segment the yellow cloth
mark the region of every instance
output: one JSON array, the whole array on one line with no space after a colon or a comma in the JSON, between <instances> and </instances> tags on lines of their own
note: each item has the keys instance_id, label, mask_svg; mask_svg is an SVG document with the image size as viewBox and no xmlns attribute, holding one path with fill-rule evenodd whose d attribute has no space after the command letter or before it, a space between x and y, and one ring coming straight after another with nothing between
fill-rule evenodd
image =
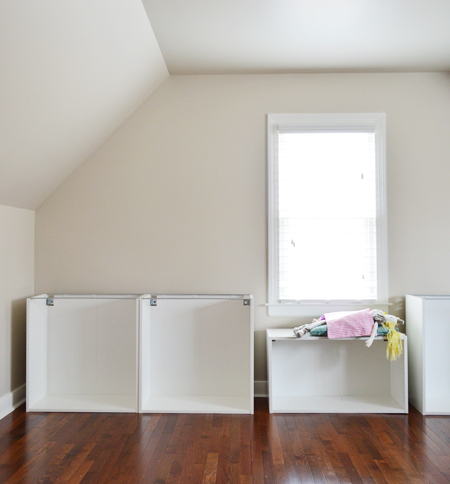
<instances>
[{"instance_id":1,"label":"yellow cloth","mask_svg":"<svg viewBox=\"0 0 450 484\"><path fill-rule=\"evenodd\" d=\"M403 352L403 350L401 338L401 334L395 329L396 323L392 322L385 322L383 326L390 330L387 335L388 345L387 343L386 358L389 359L389 357L391 361L395 361Z\"/></svg>"}]
</instances>

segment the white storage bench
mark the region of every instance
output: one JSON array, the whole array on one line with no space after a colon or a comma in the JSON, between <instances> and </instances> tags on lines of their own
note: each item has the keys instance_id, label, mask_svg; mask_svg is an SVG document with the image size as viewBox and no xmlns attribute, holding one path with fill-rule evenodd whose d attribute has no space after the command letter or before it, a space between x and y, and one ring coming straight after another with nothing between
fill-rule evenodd
<instances>
[{"instance_id":1,"label":"white storage bench","mask_svg":"<svg viewBox=\"0 0 450 484\"><path fill-rule=\"evenodd\" d=\"M397 361L391 362L386 359L386 343L382 337L377 337L370 348L365 347L364 339L358 338L332 339L308 336L297 338L291 329L267 329L267 342L269 390L269 408L271 413L408 413L407 338L402 334L404 353Z\"/></svg>"},{"instance_id":2,"label":"white storage bench","mask_svg":"<svg viewBox=\"0 0 450 484\"><path fill-rule=\"evenodd\" d=\"M141 326L140 333L140 412L199 413L253 413L253 297L248 295L200 296L194 295L159 295L142 297L140 301Z\"/></svg>"},{"instance_id":3,"label":"white storage bench","mask_svg":"<svg viewBox=\"0 0 450 484\"><path fill-rule=\"evenodd\" d=\"M406 295L406 329L410 344L411 357L409 362L410 392L411 403L424 415L450 415L450 296L416 295Z\"/></svg>"},{"instance_id":4,"label":"white storage bench","mask_svg":"<svg viewBox=\"0 0 450 484\"><path fill-rule=\"evenodd\" d=\"M137 412L137 352L138 296L80 296L56 295L49 299L47 294L27 299L27 411L116 412Z\"/></svg>"}]
</instances>

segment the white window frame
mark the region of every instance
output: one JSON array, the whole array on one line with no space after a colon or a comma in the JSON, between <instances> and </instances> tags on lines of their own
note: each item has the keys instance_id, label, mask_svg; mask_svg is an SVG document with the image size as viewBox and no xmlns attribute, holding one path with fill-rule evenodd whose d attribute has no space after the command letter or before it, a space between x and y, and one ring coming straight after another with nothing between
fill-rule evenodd
<instances>
[{"instance_id":1,"label":"white window frame","mask_svg":"<svg viewBox=\"0 0 450 484\"><path fill-rule=\"evenodd\" d=\"M387 310L388 304L388 273L387 228L386 177L386 118L384 113L320 114L268 114L268 298L268 316L299 317L303 316L314 317L332 311L364 309L368 306ZM324 130L369 128L375 130L377 210L376 224L377 236L377 300L336 300L279 302L278 293L278 217L276 204L277 200L277 175L278 135L280 127L298 128L303 130L307 128L319 128Z\"/></svg>"}]
</instances>

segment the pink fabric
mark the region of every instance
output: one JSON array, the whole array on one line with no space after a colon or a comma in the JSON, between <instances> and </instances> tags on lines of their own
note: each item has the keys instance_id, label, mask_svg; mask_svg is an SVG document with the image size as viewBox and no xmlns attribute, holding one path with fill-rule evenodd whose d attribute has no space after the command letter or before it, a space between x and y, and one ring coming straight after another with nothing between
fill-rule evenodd
<instances>
[{"instance_id":1,"label":"pink fabric","mask_svg":"<svg viewBox=\"0 0 450 484\"><path fill-rule=\"evenodd\" d=\"M324 314L327 324L327 332L328 338L332 339L350 337L370 336L374 325L374 320L369 309L358 311L345 311L329 313Z\"/></svg>"}]
</instances>

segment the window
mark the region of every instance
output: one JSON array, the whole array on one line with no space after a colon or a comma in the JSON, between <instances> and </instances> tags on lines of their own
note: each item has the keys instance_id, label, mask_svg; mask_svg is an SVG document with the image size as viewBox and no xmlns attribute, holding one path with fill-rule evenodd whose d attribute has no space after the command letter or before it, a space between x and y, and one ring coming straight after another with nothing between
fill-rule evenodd
<instances>
[{"instance_id":1,"label":"window","mask_svg":"<svg viewBox=\"0 0 450 484\"><path fill-rule=\"evenodd\" d=\"M269 316L314 316L328 311L360 308L387 302L387 242L385 172L385 114L290 114L284 115L268 115L269 208Z\"/></svg>"}]
</instances>

